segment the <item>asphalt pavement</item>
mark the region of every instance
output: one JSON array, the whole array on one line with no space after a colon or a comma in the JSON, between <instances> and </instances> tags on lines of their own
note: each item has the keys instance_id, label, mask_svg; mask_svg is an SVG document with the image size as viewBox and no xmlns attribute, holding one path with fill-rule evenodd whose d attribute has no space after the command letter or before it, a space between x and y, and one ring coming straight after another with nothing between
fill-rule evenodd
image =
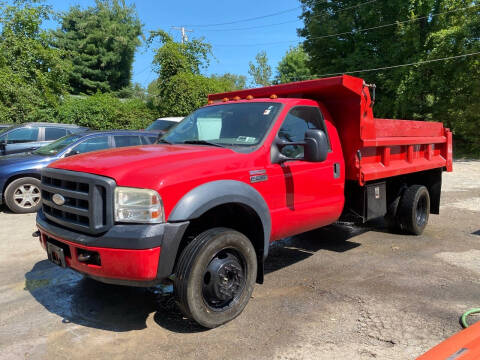
<instances>
[{"instance_id":1,"label":"asphalt pavement","mask_svg":"<svg viewBox=\"0 0 480 360\"><path fill-rule=\"evenodd\" d=\"M7 359L323 359L412 359L461 329L458 322L459 316L470 307L480 307L480 161L456 161L453 173L444 173L441 215L431 215L429 225L421 237L387 233L382 220L361 228L345 224L337 224L274 243L267 261L265 283L257 286L245 311L234 321L213 330L205 330L182 316L175 308L169 287L135 288L108 285L89 280L70 270L57 267L49 262L37 238L30 236L35 230L35 214L17 215L3 210L0 215L0 359Z\"/></svg>"}]
</instances>

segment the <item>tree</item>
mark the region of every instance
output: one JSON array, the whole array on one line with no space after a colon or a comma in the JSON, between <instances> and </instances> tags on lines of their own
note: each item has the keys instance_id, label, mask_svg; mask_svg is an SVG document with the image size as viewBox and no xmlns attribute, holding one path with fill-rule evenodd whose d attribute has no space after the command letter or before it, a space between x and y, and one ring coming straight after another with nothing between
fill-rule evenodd
<instances>
[{"instance_id":1,"label":"tree","mask_svg":"<svg viewBox=\"0 0 480 360\"><path fill-rule=\"evenodd\" d=\"M202 106L206 105L208 94L221 92L232 91L231 84L197 74L183 72L175 75L168 81L163 84L161 94L159 106L159 111L162 116L185 116Z\"/></svg>"},{"instance_id":2,"label":"tree","mask_svg":"<svg viewBox=\"0 0 480 360\"><path fill-rule=\"evenodd\" d=\"M211 52L211 46L202 39L195 39L182 43L175 42L166 32L159 30L152 33L147 42L151 43L158 38L161 45L156 51L153 62L155 71L160 76L148 86L149 104L163 116L183 116L206 104L208 94L233 90L237 86L244 86L245 81L244 77L228 74L221 76L215 75L209 78L202 75L200 70L208 68Z\"/></svg>"},{"instance_id":3,"label":"tree","mask_svg":"<svg viewBox=\"0 0 480 360\"><path fill-rule=\"evenodd\" d=\"M377 83L377 102L374 110L378 117L392 116L398 118L409 118L442 121L453 128L456 144L470 152L480 154L480 135L471 129L479 127L478 102L468 100L478 96L478 77L480 64L477 57L468 57L413 66L395 67L396 65L426 61L478 51L480 47L480 14L477 1L467 0L394 0L386 2L377 2L359 6L357 0L322 1L302 0L304 27L298 33L305 37L304 48L310 57L309 65L313 73L319 75L393 66L388 70L354 73L370 83ZM365 30L377 26L383 26L377 29ZM478 7L462 9L474 5Z\"/></svg>"},{"instance_id":4,"label":"tree","mask_svg":"<svg viewBox=\"0 0 480 360\"><path fill-rule=\"evenodd\" d=\"M61 18L61 27L55 32L57 48L67 50L73 63L73 68L69 81L74 94L91 94L100 91L116 91L130 85L131 71L135 51L141 42L142 27L134 7L126 5L124 0L95 0L95 6L82 10L79 6L71 7Z\"/></svg>"},{"instance_id":5,"label":"tree","mask_svg":"<svg viewBox=\"0 0 480 360\"><path fill-rule=\"evenodd\" d=\"M309 56L304 50L302 45L295 47L291 47L284 56L279 63L277 69L277 74L275 78L275 82L277 84L303 80L307 80L310 78L311 74L308 62L309 62Z\"/></svg>"},{"instance_id":6,"label":"tree","mask_svg":"<svg viewBox=\"0 0 480 360\"><path fill-rule=\"evenodd\" d=\"M158 74L161 81L166 81L179 73L183 73L200 74L201 70L207 68L209 64L209 59L211 55L211 45L203 41L203 39L195 39L182 43L175 42L171 36L162 30L152 31L148 41L149 44L158 39L162 46L156 50L153 61L154 69Z\"/></svg>"},{"instance_id":7,"label":"tree","mask_svg":"<svg viewBox=\"0 0 480 360\"><path fill-rule=\"evenodd\" d=\"M50 47L51 39L49 33L42 29L43 21L48 20L52 14L51 8L35 1L17 1L14 6L2 6L0 12L0 81L2 85L0 89L0 122L52 121L61 96L67 88L67 78L70 64L64 59L63 51Z\"/></svg>"},{"instance_id":8,"label":"tree","mask_svg":"<svg viewBox=\"0 0 480 360\"><path fill-rule=\"evenodd\" d=\"M255 56L256 64L249 62L249 73L253 78L253 84L260 86L267 86L272 84L271 80L272 72L270 65L268 64L268 60L267 55L265 51L261 51Z\"/></svg>"},{"instance_id":9,"label":"tree","mask_svg":"<svg viewBox=\"0 0 480 360\"><path fill-rule=\"evenodd\" d=\"M242 75L238 75L229 73L226 73L222 75L217 75L215 74L210 77L212 78L225 83L225 87L229 89L236 90L246 89L246 76Z\"/></svg>"}]
</instances>

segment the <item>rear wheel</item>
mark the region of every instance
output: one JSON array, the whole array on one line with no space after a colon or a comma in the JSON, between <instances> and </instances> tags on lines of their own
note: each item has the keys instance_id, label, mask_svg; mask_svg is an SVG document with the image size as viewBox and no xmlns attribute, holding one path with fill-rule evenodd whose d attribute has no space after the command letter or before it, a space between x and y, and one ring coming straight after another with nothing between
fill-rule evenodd
<instances>
[{"instance_id":1,"label":"rear wheel","mask_svg":"<svg viewBox=\"0 0 480 360\"><path fill-rule=\"evenodd\" d=\"M40 180L30 177L24 177L12 181L7 187L4 195L6 204L11 211L17 213L29 213L38 211L41 205L41 201Z\"/></svg>"},{"instance_id":2,"label":"rear wheel","mask_svg":"<svg viewBox=\"0 0 480 360\"><path fill-rule=\"evenodd\" d=\"M249 239L242 234L234 230L226 228L215 228L206 231L197 236L182 252L178 261L174 283L174 292L177 304L186 317L191 318L204 327L213 328L232 320L242 312L251 297L257 274L257 263L255 250Z\"/></svg>"},{"instance_id":3,"label":"rear wheel","mask_svg":"<svg viewBox=\"0 0 480 360\"><path fill-rule=\"evenodd\" d=\"M398 210L398 220L401 230L414 235L420 235L424 230L428 222L430 210L430 199L428 189L422 185L412 185L405 190L400 200Z\"/></svg>"}]
</instances>

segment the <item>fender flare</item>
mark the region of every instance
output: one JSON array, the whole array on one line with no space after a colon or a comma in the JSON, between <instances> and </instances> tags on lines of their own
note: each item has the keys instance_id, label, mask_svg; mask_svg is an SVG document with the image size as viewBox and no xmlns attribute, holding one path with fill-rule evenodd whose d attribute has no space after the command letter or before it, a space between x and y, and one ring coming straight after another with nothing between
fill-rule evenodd
<instances>
[{"instance_id":1,"label":"fender flare","mask_svg":"<svg viewBox=\"0 0 480 360\"><path fill-rule=\"evenodd\" d=\"M230 203L236 203L245 205L251 208L257 214L261 221L263 228L264 239L263 259L267 258L270 240L271 226L270 210L261 194L251 186L243 182L232 180L219 180L203 184L191 190L180 199L168 217L168 222L179 222L191 220L199 217L207 211L217 206Z\"/></svg>"}]
</instances>

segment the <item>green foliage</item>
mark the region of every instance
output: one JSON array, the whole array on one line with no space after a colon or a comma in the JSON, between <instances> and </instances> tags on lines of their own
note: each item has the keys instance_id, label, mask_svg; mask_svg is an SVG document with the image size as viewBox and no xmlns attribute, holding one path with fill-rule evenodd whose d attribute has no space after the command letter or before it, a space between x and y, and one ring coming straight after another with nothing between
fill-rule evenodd
<instances>
[{"instance_id":1,"label":"green foliage","mask_svg":"<svg viewBox=\"0 0 480 360\"><path fill-rule=\"evenodd\" d=\"M63 59L63 52L50 47L51 38L47 32L42 29L42 22L50 18L52 13L50 8L35 1L17 1L14 6L7 6L3 5L0 9L0 84L0 122L52 121L56 107L61 95L65 92L69 67L69 63Z\"/></svg>"},{"instance_id":2,"label":"green foliage","mask_svg":"<svg viewBox=\"0 0 480 360\"><path fill-rule=\"evenodd\" d=\"M314 74L340 73L354 70L376 68L425 61L480 51L480 14L477 0L397 0L377 2L359 7L357 0L322 1L310 0L301 0L304 6L303 16L305 26L298 33L305 37L304 48L310 57L309 66ZM372 72L355 73L369 82L377 84L377 101L374 113L380 117L408 118L441 121L454 130L454 143L469 154L480 155L480 134L477 130L480 126L479 84L480 62L478 57L473 56L458 59ZM396 21L397 25L369 31L358 31ZM478 7L460 11L451 11L473 5ZM324 36L337 33L344 33L339 36ZM449 11L446 15L433 15Z\"/></svg>"},{"instance_id":3,"label":"green foliage","mask_svg":"<svg viewBox=\"0 0 480 360\"><path fill-rule=\"evenodd\" d=\"M123 99L139 99L143 101L147 101L148 98L146 90L138 83L134 83L136 84L131 84L128 86L113 93L116 97Z\"/></svg>"},{"instance_id":4,"label":"green foliage","mask_svg":"<svg viewBox=\"0 0 480 360\"><path fill-rule=\"evenodd\" d=\"M304 50L302 45L295 47L291 47L284 56L279 63L277 69L277 74L275 78L275 83L279 84L282 83L286 83L295 81L308 80L311 76L311 74L308 62L309 62L309 56Z\"/></svg>"},{"instance_id":5,"label":"green foliage","mask_svg":"<svg viewBox=\"0 0 480 360\"><path fill-rule=\"evenodd\" d=\"M224 87L230 91L231 90L238 90L245 89L246 87L246 76L233 74L229 73L226 73L222 75L217 75L215 74L211 76L211 78L219 81L224 83Z\"/></svg>"},{"instance_id":6,"label":"green foliage","mask_svg":"<svg viewBox=\"0 0 480 360\"><path fill-rule=\"evenodd\" d=\"M154 67L159 77L148 86L149 106L159 112L160 116L184 116L206 104L208 94L228 91L245 87L246 77L232 74L214 75L210 78L201 75L201 70L208 67L211 54L211 45L200 39L194 39L181 44L176 42L165 32L160 30L151 33L149 40L150 44L156 39L160 40L161 47L157 49L154 58Z\"/></svg>"},{"instance_id":7,"label":"green foliage","mask_svg":"<svg viewBox=\"0 0 480 360\"><path fill-rule=\"evenodd\" d=\"M138 99L131 99L123 100L116 97L112 94L104 94L98 93L90 96L67 96L58 108L57 121L64 123L71 123L97 130L118 129L139 129L147 127L157 117L156 113L147 107L146 103Z\"/></svg>"},{"instance_id":8,"label":"green foliage","mask_svg":"<svg viewBox=\"0 0 480 360\"><path fill-rule=\"evenodd\" d=\"M229 91L231 90L231 83L228 83L196 74L183 72L174 76L164 83L161 89L162 93L161 100L158 105L161 116L185 116L200 107L206 105L208 94Z\"/></svg>"},{"instance_id":9,"label":"green foliage","mask_svg":"<svg viewBox=\"0 0 480 360\"><path fill-rule=\"evenodd\" d=\"M73 67L69 80L73 94L116 91L126 87L130 84L132 65L135 51L140 44L140 37L142 33L142 27L134 7L126 5L124 0L96 0L95 6L83 10L79 6L73 7L61 17L61 28L55 31L56 41L56 46L68 52L73 63Z\"/></svg>"},{"instance_id":10,"label":"green foliage","mask_svg":"<svg viewBox=\"0 0 480 360\"><path fill-rule=\"evenodd\" d=\"M255 56L256 64L249 61L249 73L253 78L253 85L263 86L267 86L272 84L271 78L272 74L272 69L268 63L268 59L267 55L265 51L261 51Z\"/></svg>"},{"instance_id":11,"label":"green foliage","mask_svg":"<svg viewBox=\"0 0 480 360\"><path fill-rule=\"evenodd\" d=\"M201 68L207 68L209 64L209 58L211 55L211 45L203 41L203 39L194 39L181 44L173 41L172 37L162 30L152 32L147 42L151 43L155 40L158 39L162 45L156 52L153 62L155 71L159 74L159 78L165 81L174 76L180 73L200 74Z\"/></svg>"}]
</instances>

